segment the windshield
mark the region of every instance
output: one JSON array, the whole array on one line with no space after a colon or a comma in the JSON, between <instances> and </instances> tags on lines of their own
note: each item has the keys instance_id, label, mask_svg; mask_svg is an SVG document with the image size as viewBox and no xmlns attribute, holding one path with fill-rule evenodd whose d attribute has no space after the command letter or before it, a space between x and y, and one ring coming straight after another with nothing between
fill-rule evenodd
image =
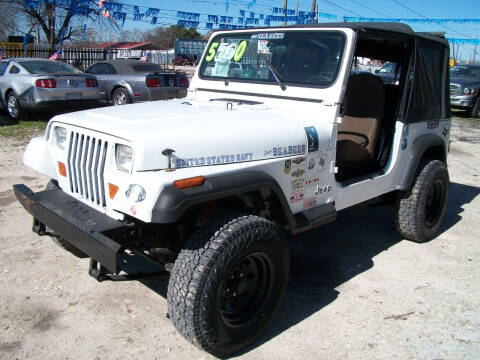
<instances>
[{"instance_id":1,"label":"windshield","mask_svg":"<svg viewBox=\"0 0 480 360\"><path fill-rule=\"evenodd\" d=\"M36 60L32 61L19 61L18 63L22 65L29 73L34 74L41 74L62 73L69 73L73 74L80 73L80 71L73 67L69 65L62 62L45 60Z\"/></svg>"},{"instance_id":2,"label":"windshield","mask_svg":"<svg viewBox=\"0 0 480 360\"><path fill-rule=\"evenodd\" d=\"M272 83L281 82L312 86L326 86L332 84L336 79L340 66L345 43L345 37L342 33L335 31L288 31L282 32L273 31L269 32L249 32L222 34L215 37L209 46L200 69L200 77L210 79L234 80Z\"/></svg>"},{"instance_id":3,"label":"windshield","mask_svg":"<svg viewBox=\"0 0 480 360\"><path fill-rule=\"evenodd\" d=\"M480 79L480 66L471 66L461 65L457 65L450 69L450 76L460 76L471 77L475 78Z\"/></svg>"},{"instance_id":4,"label":"windshield","mask_svg":"<svg viewBox=\"0 0 480 360\"><path fill-rule=\"evenodd\" d=\"M379 71L379 73L394 73L396 64L394 63L388 63L382 67Z\"/></svg>"}]
</instances>

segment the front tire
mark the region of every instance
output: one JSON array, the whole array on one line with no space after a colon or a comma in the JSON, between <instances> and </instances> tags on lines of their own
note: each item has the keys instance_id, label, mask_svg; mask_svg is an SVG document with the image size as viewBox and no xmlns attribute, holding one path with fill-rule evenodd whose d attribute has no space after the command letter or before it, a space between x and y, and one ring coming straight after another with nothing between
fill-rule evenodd
<instances>
[{"instance_id":1,"label":"front tire","mask_svg":"<svg viewBox=\"0 0 480 360\"><path fill-rule=\"evenodd\" d=\"M480 118L480 96L479 96L476 101L473 107L470 111L469 115L473 118Z\"/></svg>"},{"instance_id":2,"label":"front tire","mask_svg":"<svg viewBox=\"0 0 480 360\"><path fill-rule=\"evenodd\" d=\"M168 289L168 309L171 320L179 332L190 342L208 352L220 357L229 356L257 339L264 330L279 307L285 291L288 280L290 256L286 240L278 226L260 217L228 215L199 229L185 245L176 260L170 279Z\"/></svg>"},{"instance_id":3,"label":"front tire","mask_svg":"<svg viewBox=\"0 0 480 360\"><path fill-rule=\"evenodd\" d=\"M448 200L450 184L448 170L444 162L437 160L432 160L423 164L411 190L400 194L397 199L395 209L395 223L397 230L401 236L413 241L422 243L432 238L438 230L444 217Z\"/></svg>"},{"instance_id":4,"label":"front tire","mask_svg":"<svg viewBox=\"0 0 480 360\"><path fill-rule=\"evenodd\" d=\"M24 111L18 99L18 98L13 91L10 91L7 95L6 97L7 111L10 117L15 120L22 120L24 117Z\"/></svg>"}]
</instances>

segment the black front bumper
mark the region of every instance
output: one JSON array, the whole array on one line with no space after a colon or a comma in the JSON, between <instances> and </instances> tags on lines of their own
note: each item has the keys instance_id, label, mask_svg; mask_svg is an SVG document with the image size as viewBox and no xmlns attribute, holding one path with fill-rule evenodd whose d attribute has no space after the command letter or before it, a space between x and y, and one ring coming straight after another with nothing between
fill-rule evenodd
<instances>
[{"instance_id":1,"label":"black front bumper","mask_svg":"<svg viewBox=\"0 0 480 360\"><path fill-rule=\"evenodd\" d=\"M113 240L105 234L119 233L127 227L123 224L88 206L68 195L60 189L47 190L35 193L23 184L13 186L14 192L18 200L27 211L40 223L54 230L56 234L60 235L67 241L109 270L114 273L119 273L119 257L123 254L122 244Z\"/></svg>"}]
</instances>

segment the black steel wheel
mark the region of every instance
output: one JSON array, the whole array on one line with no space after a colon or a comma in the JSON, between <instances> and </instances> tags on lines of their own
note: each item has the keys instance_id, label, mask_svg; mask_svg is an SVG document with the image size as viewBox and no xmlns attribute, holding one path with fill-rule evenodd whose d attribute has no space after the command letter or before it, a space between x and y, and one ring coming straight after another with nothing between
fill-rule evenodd
<instances>
[{"instance_id":1,"label":"black steel wheel","mask_svg":"<svg viewBox=\"0 0 480 360\"><path fill-rule=\"evenodd\" d=\"M169 280L168 293L168 309L171 320L179 332L190 342L208 352L220 357L229 356L257 339L264 330L279 307L287 285L289 269L289 250L283 233L277 225L257 216L240 216L232 214L213 221L198 230L186 244L177 258Z\"/></svg>"},{"instance_id":2,"label":"black steel wheel","mask_svg":"<svg viewBox=\"0 0 480 360\"><path fill-rule=\"evenodd\" d=\"M418 242L424 242L432 238L438 230L445 214L449 193L449 177L447 168L444 162L436 160L433 160L422 163L419 173L411 190L407 192L400 193L397 199L395 215L395 224L398 231L405 238Z\"/></svg>"},{"instance_id":3,"label":"black steel wheel","mask_svg":"<svg viewBox=\"0 0 480 360\"><path fill-rule=\"evenodd\" d=\"M236 330L247 327L261 315L261 310L268 296L272 289L273 282L272 261L269 255L264 253L254 253L246 256L239 261L224 279L220 292L221 296L221 314L224 324L232 329Z\"/></svg>"},{"instance_id":4,"label":"black steel wheel","mask_svg":"<svg viewBox=\"0 0 480 360\"><path fill-rule=\"evenodd\" d=\"M129 104L131 101L130 97L126 88L116 88L113 92L112 96L113 104L116 106Z\"/></svg>"}]
</instances>

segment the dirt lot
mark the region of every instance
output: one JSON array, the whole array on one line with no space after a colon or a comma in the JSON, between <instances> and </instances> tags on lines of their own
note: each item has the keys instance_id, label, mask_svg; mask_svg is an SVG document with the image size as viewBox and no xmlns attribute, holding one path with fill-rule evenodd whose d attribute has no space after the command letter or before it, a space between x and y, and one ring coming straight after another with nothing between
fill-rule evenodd
<instances>
[{"instance_id":1,"label":"dirt lot","mask_svg":"<svg viewBox=\"0 0 480 360\"><path fill-rule=\"evenodd\" d=\"M357 207L341 213L338 221L292 239L292 272L285 303L266 334L238 357L244 359L480 359L480 231L478 223L480 216L480 126L476 122L464 119L455 119L449 165L452 184L448 212L439 236L426 244L416 244L401 239L392 226L393 210L387 207ZM24 183L36 190L42 189L47 180L21 164L21 160L26 141L0 137L0 237L2 262L0 271L0 358L73 359L207 359L211 357L192 346L177 333L167 317L166 282L98 283L87 274L88 260L78 260L58 247L46 237L39 237L30 231L31 218L15 200L11 189L13 183Z\"/></svg>"}]
</instances>

